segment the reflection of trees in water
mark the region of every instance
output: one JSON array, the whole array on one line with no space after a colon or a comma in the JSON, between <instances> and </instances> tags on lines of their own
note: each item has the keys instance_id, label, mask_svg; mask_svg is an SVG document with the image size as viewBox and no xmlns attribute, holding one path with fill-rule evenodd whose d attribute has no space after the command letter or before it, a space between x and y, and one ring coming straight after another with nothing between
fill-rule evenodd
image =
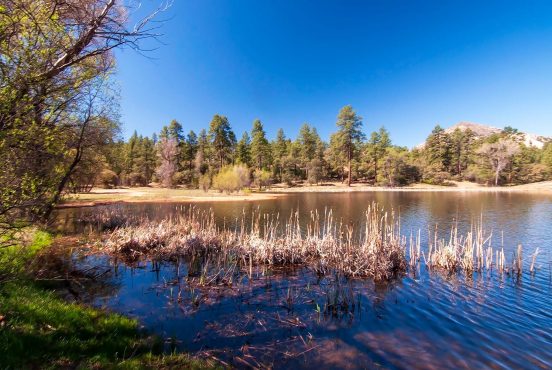
<instances>
[{"instance_id":1,"label":"reflection of trees in water","mask_svg":"<svg viewBox=\"0 0 552 370\"><path fill-rule=\"evenodd\" d=\"M72 245L63 245L63 239L56 242L57 244L36 256L29 267L34 273L36 279L49 288L53 288L62 293L66 299L90 303L94 301L99 297L110 296L114 296L121 288L121 284L114 275L112 269L107 263L107 259L103 258L91 259L80 254L81 252Z\"/></svg>"}]
</instances>

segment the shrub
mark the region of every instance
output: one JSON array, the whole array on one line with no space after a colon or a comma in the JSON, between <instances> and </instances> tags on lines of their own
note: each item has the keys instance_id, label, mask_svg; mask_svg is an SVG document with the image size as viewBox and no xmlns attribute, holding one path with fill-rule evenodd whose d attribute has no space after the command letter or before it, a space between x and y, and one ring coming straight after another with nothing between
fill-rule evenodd
<instances>
[{"instance_id":1,"label":"shrub","mask_svg":"<svg viewBox=\"0 0 552 370\"><path fill-rule=\"evenodd\" d=\"M198 182L199 188L206 192L210 189L211 185L211 179L209 175L210 174L205 174L201 176L200 175Z\"/></svg>"},{"instance_id":2,"label":"shrub","mask_svg":"<svg viewBox=\"0 0 552 370\"><path fill-rule=\"evenodd\" d=\"M308 171L307 170L308 174L307 180L309 184L318 184L320 180L322 177L322 165L321 161L317 159L312 159L314 160L310 161L307 167Z\"/></svg>"},{"instance_id":3,"label":"shrub","mask_svg":"<svg viewBox=\"0 0 552 370\"><path fill-rule=\"evenodd\" d=\"M448 180L450 180L450 175L448 172L444 171L437 166L431 165L423 169L422 182L433 185L442 185Z\"/></svg>"},{"instance_id":4,"label":"shrub","mask_svg":"<svg viewBox=\"0 0 552 370\"><path fill-rule=\"evenodd\" d=\"M221 192L225 192L230 193L241 190L250 184L250 180L249 171L247 167L243 165L237 165L233 166L229 166L223 167L219 173L214 177L213 182L213 187Z\"/></svg>"},{"instance_id":5,"label":"shrub","mask_svg":"<svg viewBox=\"0 0 552 370\"><path fill-rule=\"evenodd\" d=\"M105 169L101 171L99 178L99 182L101 186L107 189L113 188L114 187L118 185L119 179L115 172L112 172L114 171L107 169Z\"/></svg>"},{"instance_id":6,"label":"shrub","mask_svg":"<svg viewBox=\"0 0 552 370\"><path fill-rule=\"evenodd\" d=\"M271 181L271 173L265 170L261 170L257 169L254 173L254 182L256 186L260 189L262 189L262 187L266 187L270 185Z\"/></svg>"}]
</instances>

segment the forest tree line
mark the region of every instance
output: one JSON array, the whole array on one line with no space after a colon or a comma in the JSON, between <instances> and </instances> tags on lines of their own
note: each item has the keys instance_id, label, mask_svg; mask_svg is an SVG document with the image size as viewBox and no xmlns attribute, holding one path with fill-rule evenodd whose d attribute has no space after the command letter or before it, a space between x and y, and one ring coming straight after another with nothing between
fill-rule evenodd
<instances>
[{"instance_id":1,"label":"forest tree line","mask_svg":"<svg viewBox=\"0 0 552 370\"><path fill-rule=\"evenodd\" d=\"M434 129L424 147L412 150L392 144L389 133L383 128L366 135L360 118L349 105L339 112L335 133L325 142L312 125L304 124L295 138L290 138L280 129L270 141L261 121L255 120L250 131L236 135L227 117L215 114L208 127L198 132L187 131L175 120L152 137L135 134L127 141L120 140L118 92L113 81L116 63L114 50L125 48L141 51L141 41L159 36L151 22L163 7L131 25L129 17L137 3L111 0L61 1L4 0L0 7L0 183L0 247L7 231L17 230L20 220L46 220L67 192L87 191L97 184L108 187L159 184L166 187L185 187L232 191L251 186L264 187L274 183L293 185L304 182L315 184L325 181L362 182L387 186L400 186L419 181L436 184L446 184L452 180L466 180L495 185L525 183L549 179L552 171L552 144L539 149L522 145L516 131L510 128L482 140L468 131L458 131L448 134L439 126Z\"/></svg>"},{"instance_id":2,"label":"forest tree line","mask_svg":"<svg viewBox=\"0 0 552 370\"><path fill-rule=\"evenodd\" d=\"M524 144L518 131L510 127L484 138L479 138L473 131L457 129L449 133L439 126L434 127L424 145L413 149L393 145L389 132L383 127L367 135L363 131L362 120L351 106L345 106L338 114L335 131L328 142L323 141L315 128L305 122L294 139L288 137L280 128L272 141L268 139L264 125L259 119L255 120L250 131L245 131L238 137L232 129L227 117L215 114L208 127L196 133L192 130L186 132L178 121L174 120L151 137L134 134L126 141L116 141L105 147L103 161L97 163L98 170L83 172L96 174L87 181L74 182L84 185L75 190L81 191L96 184L107 187L124 186L146 186L154 182L166 187L213 188L223 191L234 191L250 185L261 188L277 182L293 186L299 183L318 184L325 181L359 182L383 186L402 186L418 182L447 186L452 181L469 181L491 185L520 184L552 179L552 144L547 144L542 149Z\"/></svg>"}]
</instances>

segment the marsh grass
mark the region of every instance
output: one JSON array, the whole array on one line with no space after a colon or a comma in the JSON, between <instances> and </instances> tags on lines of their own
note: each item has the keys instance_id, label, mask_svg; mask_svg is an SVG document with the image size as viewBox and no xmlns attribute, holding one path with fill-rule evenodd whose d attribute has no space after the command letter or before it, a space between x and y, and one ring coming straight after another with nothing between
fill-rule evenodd
<instances>
[{"instance_id":1,"label":"marsh grass","mask_svg":"<svg viewBox=\"0 0 552 370\"><path fill-rule=\"evenodd\" d=\"M248 270L252 273L254 265L277 266L297 266L304 265L312 267L320 274L337 272L349 277L368 277L378 280L386 280L406 271L405 249L407 240L400 235L400 225L394 213L388 213L373 203L366 212L364 229L359 231L341 222L335 222L331 210L323 213L312 212L307 225L301 225L298 212L293 212L283 223L277 215L253 213L249 223L244 214L233 229L217 227L213 211L201 211L192 207L179 216L158 222L147 221L139 225L120 228L110 233L101 247L101 251L118 256L130 262L149 257L171 260L182 257L192 260L212 261L215 266L223 265Z\"/></svg>"},{"instance_id":2,"label":"marsh grass","mask_svg":"<svg viewBox=\"0 0 552 370\"><path fill-rule=\"evenodd\" d=\"M408 239L401 234L400 219L393 211L387 211L374 202L367 208L362 225L357 228L334 218L332 211L327 209L323 212L311 211L308 221L301 223L298 211L292 212L286 219L281 219L279 214L263 214L255 212L237 219L233 228L226 226L218 227L212 210L200 210L191 206L178 215L159 221L146 220L117 228L108 234L97 247L97 251L115 256L129 263L151 258L162 260L184 259L190 263L190 275L199 275L199 285L224 283L232 285L232 277L238 271L246 271L251 279L255 265L267 268L301 266L310 267L321 275L336 273L349 277L367 277L378 281L391 279L414 269L422 262L430 270L471 273L495 270L502 273L521 275L523 268L523 248L519 246L511 261L507 262L503 247L496 249L491 246L492 233L486 232L481 218L464 234L460 233L457 224L453 225L447 238L440 238L437 231L429 231L429 241L426 249L421 246L421 230ZM531 257L530 273L536 272L537 250Z\"/></svg>"}]
</instances>

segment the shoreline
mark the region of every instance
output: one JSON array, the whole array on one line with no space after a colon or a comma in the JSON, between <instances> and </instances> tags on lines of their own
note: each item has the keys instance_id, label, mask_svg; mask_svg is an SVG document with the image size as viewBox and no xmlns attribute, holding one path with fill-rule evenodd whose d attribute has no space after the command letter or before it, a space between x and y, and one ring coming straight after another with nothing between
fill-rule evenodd
<instances>
[{"instance_id":1,"label":"shoreline","mask_svg":"<svg viewBox=\"0 0 552 370\"><path fill-rule=\"evenodd\" d=\"M346 193L377 192L450 192L473 193L508 193L527 194L552 195L552 181L538 183L501 187L487 187L472 183L459 182L452 186L442 186L422 184L415 184L410 186L394 188L361 184L353 184L349 187L341 183L326 183L315 185L288 187L278 184L264 192L258 192L231 194L224 194L212 191L206 192L196 189L165 189L153 187L122 188L116 189L103 189L95 188L89 193L78 193L77 198L69 199L55 207L59 209L66 208L89 207L119 203L193 203L216 202L243 202L272 200L285 197L289 194L306 193Z\"/></svg>"}]
</instances>

